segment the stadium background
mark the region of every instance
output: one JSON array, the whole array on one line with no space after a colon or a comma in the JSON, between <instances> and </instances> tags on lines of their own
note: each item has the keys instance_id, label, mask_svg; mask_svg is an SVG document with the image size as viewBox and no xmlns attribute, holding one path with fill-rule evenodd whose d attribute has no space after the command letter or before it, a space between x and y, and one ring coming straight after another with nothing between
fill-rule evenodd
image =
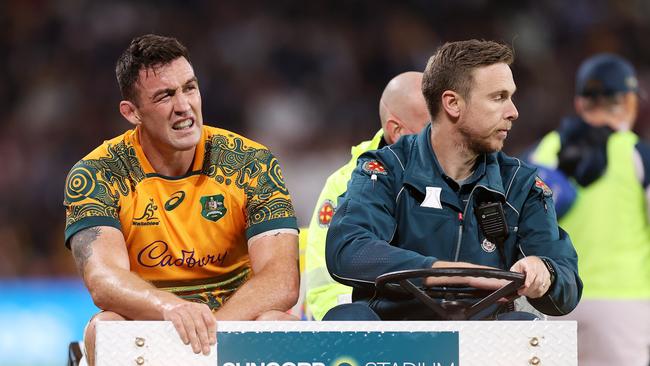
<instances>
[{"instance_id":1,"label":"stadium background","mask_svg":"<svg viewBox=\"0 0 650 366\"><path fill-rule=\"evenodd\" d=\"M119 134L130 126L118 113L119 94L114 75L115 60L134 35L153 32L177 37L188 46L201 85L205 123L230 129L266 144L280 158L301 226L306 226L325 177L349 158L349 146L370 137L378 128L377 101L384 85L393 75L408 70L423 70L428 58L442 42L469 38L492 39L512 44L518 56L513 69L518 92L514 99L521 115L506 143L505 152L517 155L558 124L561 116L571 112L574 72L582 59L596 52L613 51L630 59L637 67L642 88L650 86L650 48L643 42L650 38L650 2L641 0L505 1L472 0L348 1L162 1L4 0L0 6L0 206L0 365L62 365L68 340L79 337L85 321L95 308L80 284L70 255L63 245L64 212L61 204L65 176L72 165L104 140ZM645 138L650 137L650 104L645 98L635 130Z\"/></svg>"}]
</instances>

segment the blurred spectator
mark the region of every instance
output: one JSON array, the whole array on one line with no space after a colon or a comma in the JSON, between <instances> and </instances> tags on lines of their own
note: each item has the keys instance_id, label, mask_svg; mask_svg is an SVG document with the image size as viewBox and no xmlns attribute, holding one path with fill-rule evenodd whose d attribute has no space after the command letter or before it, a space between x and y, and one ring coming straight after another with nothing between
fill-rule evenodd
<instances>
[{"instance_id":1,"label":"blurred spectator","mask_svg":"<svg viewBox=\"0 0 650 366\"><path fill-rule=\"evenodd\" d=\"M640 141L637 135L630 131L636 121L639 102L639 90L635 70L627 60L615 54L599 54L585 60L577 71L575 104L576 116L564 118L560 128L546 135L532 153L531 160L536 163L556 168L577 184L577 196L568 211L560 220L560 224L570 235L579 256L579 270L584 283L583 297L577 308L563 319L578 321L579 365L590 366L611 365L646 366L650 363L650 218L650 144Z\"/></svg>"}]
</instances>

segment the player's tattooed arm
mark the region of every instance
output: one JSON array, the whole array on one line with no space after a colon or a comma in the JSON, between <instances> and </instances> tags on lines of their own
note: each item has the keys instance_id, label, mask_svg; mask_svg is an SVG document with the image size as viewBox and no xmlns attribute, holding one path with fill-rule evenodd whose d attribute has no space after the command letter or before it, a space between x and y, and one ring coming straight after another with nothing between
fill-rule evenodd
<instances>
[{"instance_id":1,"label":"player's tattooed arm","mask_svg":"<svg viewBox=\"0 0 650 366\"><path fill-rule=\"evenodd\" d=\"M89 258L92 256L93 252L92 246L95 240L99 237L101 230L99 227L91 227L78 232L71 238L71 249L79 272L83 275L86 264Z\"/></svg>"}]
</instances>

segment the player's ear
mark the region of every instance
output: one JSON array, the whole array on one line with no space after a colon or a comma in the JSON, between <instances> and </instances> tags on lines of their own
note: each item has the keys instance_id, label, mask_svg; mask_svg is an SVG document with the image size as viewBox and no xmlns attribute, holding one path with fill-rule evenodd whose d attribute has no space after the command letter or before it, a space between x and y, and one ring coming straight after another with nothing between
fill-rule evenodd
<instances>
[{"instance_id":1,"label":"player's ear","mask_svg":"<svg viewBox=\"0 0 650 366\"><path fill-rule=\"evenodd\" d=\"M131 102L126 100L122 100L119 105L119 110L123 117L129 121L133 125L137 126L141 124L141 120L137 106Z\"/></svg>"},{"instance_id":2,"label":"player's ear","mask_svg":"<svg viewBox=\"0 0 650 366\"><path fill-rule=\"evenodd\" d=\"M450 117L454 119L460 116L461 109L464 102L461 96L457 93L453 91L449 90L445 90L441 96L441 100L442 108Z\"/></svg>"}]
</instances>

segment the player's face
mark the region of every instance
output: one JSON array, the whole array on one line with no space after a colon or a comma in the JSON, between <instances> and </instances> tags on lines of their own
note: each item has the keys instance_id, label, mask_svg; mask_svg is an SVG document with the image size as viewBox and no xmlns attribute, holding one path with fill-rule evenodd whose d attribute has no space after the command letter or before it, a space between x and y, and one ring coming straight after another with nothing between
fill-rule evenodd
<instances>
[{"instance_id":1,"label":"player's face","mask_svg":"<svg viewBox=\"0 0 650 366\"><path fill-rule=\"evenodd\" d=\"M498 151L502 149L506 138L514 120L518 119L518 112L513 102L512 97L516 89L510 67L504 63L477 68L473 72L472 86L458 123L458 129L465 138L465 142L470 150L476 153L489 153Z\"/></svg>"},{"instance_id":2,"label":"player's face","mask_svg":"<svg viewBox=\"0 0 650 366\"><path fill-rule=\"evenodd\" d=\"M201 98L197 80L192 67L186 59L181 57L168 64L145 70L140 70L138 85L138 107L142 144L153 144L158 150L179 151L184 151L192 149L199 143L202 125Z\"/></svg>"}]
</instances>

